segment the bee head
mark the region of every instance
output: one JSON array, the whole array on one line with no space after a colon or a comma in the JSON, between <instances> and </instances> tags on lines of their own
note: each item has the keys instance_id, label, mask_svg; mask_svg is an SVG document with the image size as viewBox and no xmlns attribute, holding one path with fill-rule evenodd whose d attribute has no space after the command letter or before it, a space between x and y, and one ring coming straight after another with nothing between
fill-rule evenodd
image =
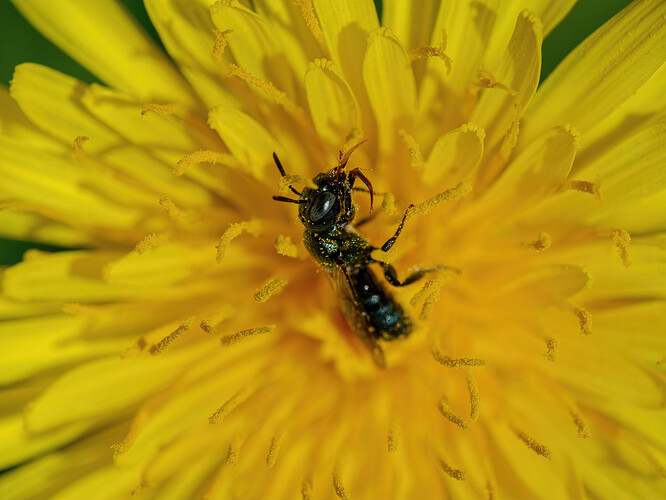
<instances>
[{"instance_id":1,"label":"bee head","mask_svg":"<svg viewBox=\"0 0 666 500\"><path fill-rule=\"evenodd\" d=\"M299 201L299 218L307 230L314 232L326 232L338 224L345 224L354 219L355 211L351 198L351 186L346 175L338 176L334 170L321 174L312 179L319 189L304 188Z\"/></svg>"}]
</instances>

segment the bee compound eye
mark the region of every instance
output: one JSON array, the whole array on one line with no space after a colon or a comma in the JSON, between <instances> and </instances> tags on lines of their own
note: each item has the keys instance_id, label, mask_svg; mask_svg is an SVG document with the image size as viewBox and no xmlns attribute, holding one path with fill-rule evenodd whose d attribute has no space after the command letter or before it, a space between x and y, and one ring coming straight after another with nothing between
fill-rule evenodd
<instances>
[{"instance_id":1,"label":"bee compound eye","mask_svg":"<svg viewBox=\"0 0 666 500\"><path fill-rule=\"evenodd\" d=\"M334 206L336 201L336 196L330 192L321 192L315 199L310 209L310 218L312 222L318 222L325 218L330 213Z\"/></svg>"}]
</instances>

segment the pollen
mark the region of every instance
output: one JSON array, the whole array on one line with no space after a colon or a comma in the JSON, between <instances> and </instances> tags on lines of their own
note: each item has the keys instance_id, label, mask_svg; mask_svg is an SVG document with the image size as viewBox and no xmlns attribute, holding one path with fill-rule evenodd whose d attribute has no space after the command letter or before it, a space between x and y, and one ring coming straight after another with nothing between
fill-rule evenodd
<instances>
[{"instance_id":1,"label":"pollen","mask_svg":"<svg viewBox=\"0 0 666 500\"><path fill-rule=\"evenodd\" d=\"M274 467L276 463L279 453L281 447L284 441L285 437L285 433L283 430L279 430L272 439L267 457L266 458L266 465L269 470Z\"/></svg>"},{"instance_id":2,"label":"pollen","mask_svg":"<svg viewBox=\"0 0 666 500\"><path fill-rule=\"evenodd\" d=\"M233 30L229 29L224 31L215 30L215 40L212 52L213 57L218 61L221 61L223 55L226 48L228 44L228 39Z\"/></svg>"},{"instance_id":3,"label":"pollen","mask_svg":"<svg viewBox=\"0 0 666 500\"><path fill-rule=\"evenodd\" d=\"M274 243L275 248L278 254L289 257L294 258L298 258L298 248L292 241L290 237L279 234Z\"/></svg>"},{"instance_id":4,"label":"pollen","mask_svg":"<svg viewBox=\"0 0 666 500\"><path fill-rule=\"evenodd\" d=\"M452 64L452 59L445 53L448 40L448 35L446 29L443 29L441 43L437 46L423 46L411 50L409 54L411 61L432 57L438 57L443 61L447 69L447 74L451 74Z\"/></svg>"},{"instance_id":5,"label":"pollen","mask_svg":"<svg viewBox=\"0 0 666 500\"><path fill-rule=\"evenodd\" d=\"M554 363L558 357L560 344L558 340L553 338L546 339L546 346L547 350L545 355L548 360Z\"/></svg>"},{"instance_id":6,"label":"pollen","mask_svg":"<svg viewBox=\"0 0 666 500\"><path fill-rule=\"evenodd\" d=\"M583 418L578 409L572 406L570 409L570 413L572 417L577 428L578 437L584 439L590 438L591 434L590 433L589 427Z\"/></svg>"},{"instance_id":7,"label":"pollen","mask_svg":"<svg viewBox=\"0 0 666 500\"><path fill-rule=\"evenodd\" d=\"M437 362L447 367L456 369L465 366L484 366L486 363L486 361L481 359L475 358L453 358L445 355L437 349L433 348L431 351L434 358Z\"/></svg>"},{"instance_id":8,"label":"pollen","mask_svg":"<svg viewBox=\"0 0 666 500\"><path fill-rule=\"evenodd\" d=\"M469 426L462 418L455 414L449 406L445 399L441 399L438 405L438 408L440 412L445 418L459 427L465 430L469 430Z\"/></svg>"},{"instance_id":9,"label":"pollen","mask_svg":"<svg viewBox=\"0 0 666 500\"><path fill-rule=\"evenodd\" d=\"M240 439L234 438L229 445L227 456L225 461L226 465L231 466L229 467L234 467L238 465L238 460L240 448Z\"/></svg>"},{"instance_id":10,"label":"pollen","mask_svg":"<svg viewBox=\"0 0 666 500\"><path fill-rule=\"evenodd\" d=\"M448 476L459 481L463 481L466 480L466 472L462 470L454 468L441 454L439 457L439 462L442 469Z\"/></svg>"},{"instance_id":11,"label":"pollen","mask_svg":"<svg viewBox=\"0 0 666 500\"><path fill-rule=\"evenodd\" d=\"M77 136L74 140L73 151L74 149L74 157L79 161L85 160L86 156L85 152L83 148L83 144L89 140L89 137L85 136Z\"/></svg>"},{"instance_id":12,"label":"pollen","mask_svg":"<svg viewBox=\"0 0 666 500\"><path fill-rule=\"evenodd\" d=\"M269 325L262 327L257 327L240 331L234 334L222 337L221 340L222 345L227 346L235 344L244 339L248 337L272 332L278 325Z\"/></svg>"},{"instance_id":13,"label":"pollen","mask_svg":"<svg viewBox=\"0 0 666 500\"><path fill-rule=\"evenodd\" d=\"M387 449L389 453L395 453L398 449L400 438L400 434L398 422L395 420L393 420L390 425L389 430L387 437Z\"/></svg>"},{"instance_id":14,"label":"pollen","mask_svg":"<svg viewBox=\"0 0 666 500\"><path fill-rule=\"evenodd\" d=\"M425 215L444 202L449 201L458 201L470 194L472 191L471 185L465 181L462 181L454 188L449 189L421 203L414 205L408 212L406 220L409 220L416 216Z\"/></svg>"},{"instance_id":15,"label":"pollen","mask_svg":"<svg viewBox=\"0 0 666 500\"><path fill-rule=\"evenodd\" d=\"M138 243L135 248L135 252L140 255L144 254L149 250L156 247L161 245L168 241L168 237L164 234L158 233L151 233Z\"/></svg>"},{"instance_id":16,"label":"pollen","mask_svg":"<svg viewBox=\"0 0 666 500\"><path fill-rule=\"evenodd\" d=\"M419 168L423 166L424 161L422 156L421 149L415 138L404 130L402 128L399 132L400 137L407 146L409 153L411 166L415 168Z\"/></svg>"},{"instance_id":17,"label":"pollen","mask_svg":"<svg viewBox=\"0 0 666 500\"><path fill-rule=\"evenodd\" d=\"M280 106L290 113L298 112L299 110L298 106L288 97L286 93L276 88L271 82L267 82L260 77L234 64L230 64L228 70L228 76L232 77L236 77L248 84L255 87Z\"/></svg>"},{"instance_id":18,"label":"pollen","mask_svg":"<svg viewBox=\"0 0 666 500\"><path fill-rule=\"evenodd\" d=\"M601 199L601 195L598 184L589 181L577 180L569 180L566 185L566 189L573 190L585 193L594 195L597 199Z\"/></svg>"},{"instance_id":19,"label":"pollen","mask_svg":"<svg viewBox=\"0 0 666 500\"><path fill-rule=\"evenodd\" d=\"M630 234L626 230L620 229L613 229L611 235L614 242L616 246L624 267L629 267L631 263L628 252L631 240Z\"/></svg>"},{"instance_id":20,"label":"pollen","mask_svg":"<svg viewBox=\"0 0 666 500\"><path fill-rule=\"evenodd\" d=\"M295 0L295 2L299 7L306 24L314 37L320 44L324 45L324 37L313 7L311 0Z\"/></svg>"},{"instance_id":21,"label":"pollen","mask_svg":"<svg viewBox=\"0 0 666 500\"><path fill-rule=\"evenodd\" d=\"M289 185L295 184L302 185L311 189L318 189L318 186L310 178L296 174L288 174L282 177L281 177L278 183L278 190L283 193L289 191Z\"/></svg>"},{"instance_id":22,"label":"pollen","mask_svg":"<svg viewBox=\"0 0 666 500\"><path fill-rule=\"evenodd\" d=\"M232 223L220 238L220 240L216 246L217 252L217 263L221 262L232 240L233 240L245 232L256 236L261 230L261 224L259 220L253 218L253 220L236 223Z\"/></svg>"},{"instance_id":23,"label":"pollen","mask_svg":"<svg viewBox=\"0 0 666 500\"><path fill-rule=\"evenodd\" d=\"M152 113L158 116L168 116L176 114L176 106L172 104L165 104L149 103L141 106L140 114L143 116L149 113Z\"/></svg>"},{"instance_id":24,"label":"pollen","mask_svg":"<svg viewBox=\"0 0 666 500\"><path fill-rule=\"evenodd\" d=\"M588 335L592 333L591 327L592 325L592 318L590 314L586 309L582 308L574 308L574 313L579 321L579 326L581 333Z\"/></svg>"},{"instance_id":25,"label":"pollen","mask_svg":"<svg viewBox=\"0 0 666 500\"><path fill-rule=\"evenodd\" d=\"M334 489L336 494L340 500L349 500L349 496L346 491L342 478L340 467L339 463L335 468L333 474L333 483Z\"/></svg>"},{"instance_id":26,"label":"pollen","mask_svg":"<svg viewBox=\"0 0 666 500\"><path fill-rule=\"evenodd\" d=\"M532 437L521 431L514 429L514 432L517 436L520 439L533 451L537 454L543 457L550 459L551 457L551 453L549 448L533 439Z\"/></svg>"},{"instance_id":27,"label":"pollen","mask_svg":"<svg viewBox=\"0 0 666 500\"><path fill-rule=\"evenodd\" d=\"M301 489L302 500L313 500L313 488L311 480L307 479L302 480Z\"/></svg>"},{"instance_id":28,"label":"pollen","mask_svg":"<svg viewBox=\"0 0 666 500\"><path fill-rule=\"evenodd\" d=\"M190 317L172 332L150 348L150 353L154 355L159 354L163 352L175 341L188 331L192 325L195 320L195 317Z\"/></svg>"},{"instance_id":29,"label":"pollen","mask_svg":"<svg viewBox=\"0 0 666 500\"><path fill-rule=\"evenodd\" d=\"M539 253L543 252L551 247L552 241L550 235L547 233L542 231L535 240L531 241L527 246L531 249Z\"/></svg>"},{"instance_id":30,"label":"pollen","mask_svg":"<svg viewBox=\"0 0 666 500\"><path fill-rule=\"evenodd\" d=\"M179 208L178 208L170 197L166 195L162 195L159 200L159 203L166 212L170 219L177 220L181 217L182 213Z\"/></svg>"},{"instance_id":31,"label":"pollen","mask_svg":"<svg viewBox=\"0 0 666 500\"><path fill-rule=\"evenodd\" d=\"M242 389L235 394L214 412L209 418L209 424L213 425L218 424L224 420L233 410L248 399L254 392L254 388L247 387ZM231 451L231 444L230 449ZM237 450L236 455L237 457Z\"/></svg>"},{"instance_id":32,"label":"pollen","mask_svg":"<svg viewBox=\"0 0 666 500\"><path fill-rule=\"evenodd\" d=\"M391 193L387 193L384 194L382 202L382 209L387 215L392 216L397 212L397 208L395 204L396 200L395 196Z\"/></svg>"},{"instance_id":33,"label":"pollen","mask_svg":"<svg viewBox=\"0 0 666 500\"><path fill-rule=\"evenodd\" d=\"M469 394L470 402L470 421L477 421L479 416L481 404L480 400L480 396L477 384L475 379L471 371L468 371L467 376L467 385Z\"/></svg>"},{"instance_id":34,"label":"pollen","mask_svg":"<svg viewBox=\"0 0 666 500\"><path fill-rule=\"evenodd\" d=\"M265 284L259 289L255 292L254 296L254 300L257 302L262 303L266 302L269 298L280 291L289 281L282 279L272 279Z\"/></svg>"},{"instance_id":35,"label":"pollen","mask_svg":"<svg viewBox=\"0 0 666 500\"><path fill-rule=\"evenodd\" d=\"M199 150L188 154L177 162L174 167L173 171L175 175L179 176L183 175L190 166L202 163L207 163L225 165L234 165L236 162L235 158L231 155L211 150Z\"/></svg>"},{"instance_id":36,"label":"pollen","mask_svg":"<svg viewBox=\"0 0 666 500\"><path fill-rule=\"evenodd\" d=\"M212 335L217 332L215 326L220 324L220 323L233 317L235 313L235 311L233 307L229 305L225 305L212 315L208 317L202 319L200 324L200 328L207 333Z\"/></svg>"}]
</instances>

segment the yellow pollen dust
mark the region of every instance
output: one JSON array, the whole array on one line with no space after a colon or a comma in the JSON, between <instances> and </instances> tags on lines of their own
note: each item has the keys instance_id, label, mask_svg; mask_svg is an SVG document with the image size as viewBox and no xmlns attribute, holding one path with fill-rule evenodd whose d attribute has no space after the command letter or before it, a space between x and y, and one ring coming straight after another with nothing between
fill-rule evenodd
<instances>
[{"instance_id":1,"label":"yellow pollen dust","mask_svg":"<svg viewBox=\"0 0 666 500\"><path fill-rule=\"evenodd\" d=\"M274 324L262 327L257 327L240 331L234 334L222 337L221 340L222 345L227 346L235 344L244 339L251 336L263 334L271 332L278 326Z\"/></svg>"},{"instance_id":2,"label":"yellow pollen dust","mask_svg":"<svg viewBox=\"0 0 666 500\"><path fill-rule=\"evenodd\" d=\"M559 349L560 345L559 341L556 339L550 338L546 340L546 345L547 349L545 357L551 362L555 362L559 353Z\"/></svg>"},{"instance_id":3,"label":"yellow pollen dust","mask_svg":"<svg viewBox=\"0 0 666 500\"><path fill-rule=\"evenodd\" d=\"M90 139L86 136L77 136L74 140L73 148L74 152L74 157L79 161L85 160L86 156L83 146L84 143Z\"/></svg>"},{"instance_id":4,"label":"yellow pollen dust","mask_svg":"<svg viewBox=\"0 0 666 500\"><path fill-rule=\"evenodd\" d=\"M316 17L311 0L295 0L295 2L299 7L306 24L314 37L320 44L324 43L323 33Z\"/></svg>"},{"instance_id":5,"label":"yellow pollen dust","mask_svg":"<svg viewBox=\"0 0 666 500\"><path fill-rule=\"evenodd\" d=\"M393 215L397 212L397 208L395 203L396 199L392 193L384 193L382 204L382 210L389 216Z\"/></svg>"},{"instance_id":6,"label":"yellow pollen dust","mask_svg":"<svg viewBox=\"0 0 666 500\"><path fill-rule=\"evenodd\" d=\"M408 209L406 220L407 221L417 216L425 215L444 202L449 201L458 201L471 193L472 189L469 183L462 181L454 188L449 189L421 203L413 205L410 209Z\"/></svg>"},{"instance_id":7,"label":"yellow pollen dust","mask_svg":"<svg viewBox=\"0 0 666 500\"><path fill-rule=\"evenodd\" d=\"M308 479L304 479L302 482L301 489L302 500L313 500L313 491L312 482Z\"/></svg>"},{"instance_id":8,"label":"yellow pollen dust","mask_svg":"<svg viewBox=\"0 0 666 500\"><path fill-rule=\"evenodd\" d=\"M288 97L286 93L276 88L271 82L267 82L260 77L234 64L230 64L228 70L228 76L238 78L246 83L255 87L287 111L292 113L298 111L298 106Z\"/></svg>"},{"instance_id":9,"label":"yellow pollen dust","mask_svg":"<svg viewBox=\"0 0 666 500\"><path fill-rule=\"evenodd\" d=\"M188 154L178 161L175 165L173 171L175 175L179 176L183 175L190 166L202 163L220 164L229 166L235 164L235 159L232 155L210 150L199 150Z\"/></svg>"},{"instance_id":10,"label":"yellow pollen dust","mask_svg":"<svg viewBox=\"0 0 666 500\"><path fill-rule=\"evenodd\" d=\"M465 430L469 430L469 426L462 418L455 414L444 399L441 399L438 405L439 410L445 418L456 425Z\"/></svg>"},{"instance_id":11,"label":"yellow pollen dust","mask_svg":"<svg viewBox=\"0 0 666 500\"><path fill-rule=\"evenodd\" d=\"M413 61L430 57L439 57L444 63L447 69L447 74L451 74L452 64L452 60L445 52L448 39L448 35L446 29L442 29L442 40L440 45L434 47L432 46L424 46L413 49L409 52L410 59Z\"/></svg>"},{"instance_id":12,"label":"yellow pollen dust","mask_svg":"<svg viewBox=\"0 0 666 500\"><path fill-rule=\"evenodd\" d=\"M209 418L209 424L214 425L219 423L237 407L248 399L253 393L255 389L248 387L242 389L235 394L214 412Z\"/></svg>"},{"instance_id":13,"label":"yellow pollen dust","mask_svg":"<svg viewBox=\"0 0 666 500\"><path fill-rule=\"evenodd\" d=\"M513 97L517 96L517 91L502 83L496 80L496 78L489 71L482 69L478 69L478 78L475 82L474 85L481 88L494 89L500 89L504 90L508 93Z\"/></svg>"},{"instance_id":14,"label":"yellow pollen dust","mask_svg":"<svg viewBox=\"0 0 666 500\"><path fill-rule=\"evenodd\" d=\"M298 175L299 174L288 174L285 176L281 177L278 183L278 188L279 192L284 193L289 190L289 185L297 184L298 185L302 185L311 189L318 189L318 187L310 178Z\"/></svg>"},{"instance_id":15,"label":"yellow pollen dust","mask_svg":"<svg viewBox=\"0 0 666 500\"><path fill-rule=\"evenodd\" d=\"M531 241L527 246L531 249L539 253L549 249L551 247L552 241L550 235L547 233L542 231L535 240Z\"/></svg>"},{"instance_id":16,"label":"yellow pollen dust","mask_svg":"<svg viewBox=\"0 0 666 500\"><path fill-rule=\"evenodd\" d=\"M456 369L465 366L482 366L486 364L486 360L475 358L452 358L444 354L435 346L431 346L431 352L435 360L439 363L447 367Z\"/></svg>"},{"instance_id":17,"label":"yellow pollen dust","mask_svg":"<svg viewBox=\"0 0 666 500\"><path fill-rule=\"evenodd\" d=\"M415 138L404 130L402 129L398 132L401 138L404 142L407 145L410 157L410 163L412 167L417 168L422 167L424 162L423 159L420 146L417 142Z\"/></svg>"},{"instance_id":18,"label":"yellow pollen dust","mask_svg":"<svg viewBox=\"0 0 666 500\"><path fill-rule=\"evenodd\" d=\"M151 233L138 243L134 249L137 254L142 255L150 249L154 248L163 244L168 241L168 237L164 234L156 233Z\"/></svg>"},{"instance_id":19,"label":"yellow pollen dust","mask_svg":"<svg viewBox=\"0 0 666 500\"><path fill-rule=\"evenodd\" d=\"M235 315L235 311L232 306L227 304L219 310L209 317L203 318L200 324L200 328L204 331L209 334L215 334L217 330L216 330L215 326L226 320L231 318Z\"/></svg>"},{"instance_id":20,"label":"yellow pollen dust","mask_svg":"<svg viewBox=\"0 0 666 500\"><path fill-rule=\"evenodd\" d=\"M578 437L584 439L590 438L591 434L590 433L589 427L585 421L577 408L573 407L570 409L570 413L574 420L574 422L577 427Z\"/></svg>"},{"instance_id":21,"label":"yellow pollen dust","mask_svg":"<svg viewBox=\"0 0 666 500\"><path fill-rule=\"evenodd\" d=\"M620 229L613 229L611 233L612 238L614 242L617 247L622 262L625 267L629 267L631 264L628 253L629 248L631 240L631 236L626 230Z\"/></svg>"},{"instance_id":22,"label":"yellow pollen dust","mask_svg":"<svg viewBox=\"0 0 666 500\"><path fill-rule=\"evenodd\" d=\"M470 398L470 421L477 421L479 416L480 410L481 405L479 392L477 384L470 370L467 374L467 382L468 390Z\"/></svg>"},{"instance_id":23,"label":"yellow pollen dust","mask_svg":"<svg viewBox=\"0 0 666 500\"><path fill-rule=\"evenodd\" d=\"M179 326L171 333L150 348L150 353L154 355L159 354L165 351L173 342L179 338L189 330L195 320L195 317L191 317L188 319Z\"/></svg>"},{"instance_id":24,"label":"yellow pollen dust","mask_svg":"<svg viewBox=\"0 0 666 500\"><path fill-rule=\"evenodd\" d=\"M274 467L276 463L279 453L281 447L284 441L285 436L285 432L283 430L279 430L272 439L267 457L266 458L266 465L269 470Z\"/></svg>"},{"instance_id":25,"label":"yellow pollen dust","mask_svg":"<svg viewBox=\"0 0 666 500\"><path fill-rule=\"evenodd\" d=\"M254 293L254 300L257 302L262 303L266 302L271 296L279 292L289 281L282 279L274 279L270 280Z\"/></svg>"},{"instance_id":26,"label":"yellow pollen dust","mask_svg":"<svg viewBox=\"0 0 666 500\"><path fill-rule=\"evenodd\" d=\"M569 180L566 185L566 189L573 190L585 193L594 195L597 199L601 199L601 195L598 184L589 181L577 180Z\"/></svg>"},{"instance_id":27,"label":"yellow pollen dust","mask_svg":"<svg viewBox=\"0 0 666 500\"><path fill-rule=\"evenodd\" d=\"M179 219L182 214L179 208L178 208L170 197L166 195L161 195L159 202L160 206L166 211L169 218L175 221Z\"/></svg>"},{"instance_id":28,"label":"yellow pollen dust","mask_svg":"<svg viewBox=\"0 0 666 500\"><path fill-rule=\"evenodd\" d=\"M228 466L233 467L237 466L238 462L238 458L240 449L240 441L237 437L230 442L227 455L225 462Z\"/></svg>"},{"instance_id":29,"label":"yellow pollen dust","mask_svg":"<svg viewBox=\"0 0 666 500\"><path fill-rule=\"evenodd\" d=\"M579 325L581 333L588 335L592 333L591 327L592 325L592 318L590 314L586 309L582 308L575 308L574 313L577 317L579 321Z\"/></svg>"},{"instance_id":30,"label":"yellow pollen dust","mask_svg":"<svg viewBox=\"0 0 666 500\"><path fill-rule=\"evenodd\" d=\"M213 57L218 61L220 61L228 44L228 39L233 30L229 29L223 31L215 30L215 39L214 46L212 52Z\"/></svg>"},{"instance_id":31,"label":"yellow pollen dust","mask_svg":"<svg viewBox=\"0 0 666 500\"><path fill-rule=\"evenodd\" d=\"M217 263L221 262L229 246L230 242L245 232L256 236L261 230L261 224L259 220L253 219L253 220L236 223L231 224L221 237L220 240L216 246L217 252Z\"/></svg>"},{"instance_id":32,"label":"yellow pollen dust","mask_svg":"<svg viewBox=\"0 0 666 500\"><path fill-rule=\"evenodd\" d=\"M158 116L168 116L176 114L176 109L175 105L171 104L165 104L149 103L141 106L140 114L143 116L149 113L153 113Z\"/></svg>"},{"instance_id":33,"label":"yellow pollen dust","mask_svg":"<svg viewBox=\"0 0 666 500\"><path fill-rule=\"evenodd\" d=\"M389 453L393 453L397 451L399 445L400 437L399 424L395 420L391 422L387 438L387 448Z\"/></svg>"},{"instance_id":34,"label":"yellow pollen dust","mask_svg":"<svg viewBox=\"0 0 666 500\"><path fill-rule=\"evenodd\" d=\"M419 292L414 295L410 301L411 306L416 306L422 302L423 305L420 317L423 321L429 319L434 309L434 305L439 301L441 288L447 283L453 274L460 274L459 270L452 268L444 268L436 273L434 278L427 281Z\"/></svg>"},{"instance_id":35,"label":"yellow pollen dust","mask_svg":"<svg viewBox=\"0 0 666 500\"><path fill-rule=\"evenodd\" d=\"M298 248L292 241L290 237L279 234L276 239L274 245L278 253L278 254L289 257L294 258L298 258Z\"/></svg>"},{"instance_id":36,"label":"yellow pollen dust","mask_svg":"<svg viewBox=\"0 0 666 500\"><path fill-rule=\"evenodd\" d=\"M333 474L333 483L334 489L336 494L340 500L349 500L349 497L344 486L342 479L340 467L339 465L335 467Z\"/></svg>"},{"instance_id":37,"label":"yellow pollen dust","mask_svg":"<svg viewBox=\"0 0 666 500\"><path fill-rule=\"evenodd\" d=\"M461 481L466 480L466 473L459 469L454 468L444 457L440 455L439 458L440 465L443 471L449 476L454 479Z\"/></svg>"},{"instance_id":38,"label":"yellow pollen dust","mask_svg":"<svg viewBox=\"0 0 666 500\"><path fill-rule=\"evenodd\" d=\"M537 454L548 459L552 457L549 448L533 439L532 437L521 431L514 429L514 433L533 451Z\"/></svg>"}]
</instances>

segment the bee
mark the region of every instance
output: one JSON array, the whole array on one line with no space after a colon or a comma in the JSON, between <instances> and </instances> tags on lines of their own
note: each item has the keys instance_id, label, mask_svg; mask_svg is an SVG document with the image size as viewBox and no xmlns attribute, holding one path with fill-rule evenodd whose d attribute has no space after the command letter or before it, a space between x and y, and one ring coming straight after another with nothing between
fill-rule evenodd
<instances>
[{"instance_id":1,"label":"bee","mask_svg":"<svg viewBox=\"0 0 666 500\"><path fill-rule=\"evenodd\" d=\"M374 193L370 180L357 168L344 171L350 156L365 140L350 148L346 153L340 152L338 164L330 170L313 177L317 189L306 187L300 192L289 184L289 188L298 198L294 199L282 196L272 196L275 201L299 204L298 216L304 227L303 242L308 251L326 272L336 292L341 311L350 327L369 350L376 365L382 368L386 366L384 352L378 341L391 341L408 336L414 328L409 316L380 280L371 265L381 266L385 280L392 286L399 287L413 283L439 267L413 268L411 272L403 281L399 280L396 270L391 264L377 260L370 255L378 248L386 252L393 246L403 229L409 208L405 213L395 233L380 247L372 246L357 229L371 219L372 214L353 225L356 210L352 202L352 191L365 189L353 187L357 178L365 185L370 196L370 213L373 209ZM273 158L280 173L284 178L286 173L277 155L273 152Z\"/></svg>"}]
</instances>

